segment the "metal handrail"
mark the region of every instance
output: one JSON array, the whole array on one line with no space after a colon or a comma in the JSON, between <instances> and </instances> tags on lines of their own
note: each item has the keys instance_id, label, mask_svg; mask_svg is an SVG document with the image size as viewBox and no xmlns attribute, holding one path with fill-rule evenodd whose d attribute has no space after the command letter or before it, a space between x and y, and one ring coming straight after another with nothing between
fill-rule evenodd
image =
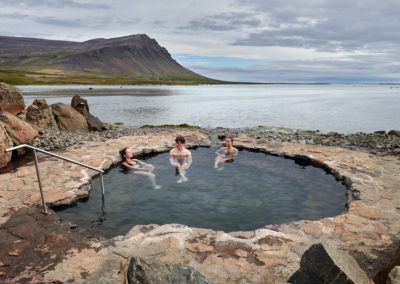
<instances>
[{"instance_id":1,"label":"metal handrail","mask_svg":"<svg viewBox=\"0 0 400 284\"><path fill-rule=\"evenodd\" d=\"M6 153L7 152L22 148L28 148L33 149L35 164L36 171L38 179L38 182L40 190L43 207L43 213L47 214L49 213L48 211L43 192L39 169L38 165L38 161L36 151L67 161L76 164L96 171L100 173L101 184L102 192L102 196L104 200L104 188L103 175L104 171L90 166L70 159L60 156L33 146L25 144L22 144L15 147L10 148L6 149Z\"/></svg>"}]
</instances>

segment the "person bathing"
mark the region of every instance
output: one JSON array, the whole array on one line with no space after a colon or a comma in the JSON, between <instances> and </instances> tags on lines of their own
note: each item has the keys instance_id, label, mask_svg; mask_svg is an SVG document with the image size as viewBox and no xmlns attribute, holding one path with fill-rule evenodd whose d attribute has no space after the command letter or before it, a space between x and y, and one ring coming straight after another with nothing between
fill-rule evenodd
<instances>
[{"instance_id":1,"label":"person bathing","mask_svg":"<svg viewBox=\"0 0 400 284\"><path fill-rule=\"evenodd\" d=\"M180 179L177 180L177 184L178 183L186 182L188 180L186 176L186 172L190 166L192 162L192 156L190 151L185 148L185 144L186 140L183 136L177 136L175 140L176 144L176 147L171 150L170 153L170 161L171 165L176 167L176 175L180 175Z\"/></svg>"},{"instance_id":2,"label":"person bathing","mask_svg":"<svg viewBox=\"0 0 400 284\"><path fill-rule=\"evenodd\" d=\"M233 146L233 137L231 136L232 137L227 137L225 140L225 147L222 147L216 151L217 156L215 160L214 166L217 170L219 168L219 164L223 162L233 162L234 160L234 156L238 155L238 149L234 147Z\"/></svg>"},{"instance_id":3,"label":"person bathing","mask_svg":"<svg viewBox=\"0 0 400 284\"><path fill-rule=\"evenodd\" d=\"M154 189L159 189L163 188L161 186L156 184L155 178L155 174L153 173L154 167L154 166L143 162L137 159L132 159L133 155L131 151L127 148L124 148L119 152L121 156L122 160L122 161L121 165L125 168L124 169L128 171L132 171L132 173L140 175L147 176L150 180Z\"/></svg>"}]
</instances>

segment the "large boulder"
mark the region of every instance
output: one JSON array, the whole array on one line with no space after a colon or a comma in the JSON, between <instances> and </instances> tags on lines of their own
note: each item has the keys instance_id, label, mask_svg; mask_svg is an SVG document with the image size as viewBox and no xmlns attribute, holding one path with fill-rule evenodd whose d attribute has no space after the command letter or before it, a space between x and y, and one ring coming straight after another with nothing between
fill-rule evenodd
<instances>
[{"instance_id":1,"label":"large boulder","mask_svg":"<svg viewBox=\"0 0 400 284\"><path fill-rule=\"evenodd\" d=\"M400 137L400 131L398 130L390 130L388 133L388 135L393 135L399 137Z\"/></svg>"},{"instance_id":2,"label":"large boulder","mask_svg":"<svg viewBox=\"0 0 400 284\"><path fill-rule=\"evenodd\" d=\"M32 105L27 108L26 119L29 122L37 126L41 131L45 130L58 131L59 129L51 108L47 103L45 99L35 99Z\"/></svg>"},{"instance_id":3,"label":"large boulder","mask_svg":"<svg viewBox=\"0 0 400 284\"><path fill-rule=\"evenodd\" d=\"M21 93L16 87L0 82L0 110L10 112L8 113L16 114L24 110L25 106L22 94Z\"/></svg>"},{"instance_id":4,"label":"large boulder","mask_svg":"<svg viewBox=\"0 0 400 284\"><path fill-rule=\"evenodd\" d=\"M11 152L5 152L6 149L12 147L13 145L12 140L8 134L4 126L0 123L0 168L5 167L11 159Z\"/></svg>"},{"instance_id":5,"label":"large boulder","mask_svg":"<svg viewBox=\"0 0 400 284\"><path fill-rule=\"evenodd\" d=\"M55 119L60 130L88 130L88 126L86 118L83 115L73 108L63 103L57 103L52 105L51 104L52 111Z\"/></svg>"},{"instance_id":6,"label":"large boulder","mask_svg":"<svg viewBox=\"0 0 400 284\"><path fill-rule=\"evenodd\" d=\"M360 267L355 259L345 252L332 245L319 243L313 245L307 250L306 250L302 256L300 264L300 269L295 272L288 280L289 283L305 283L309 284L330 283L344 283L348 284L357 283L373 283L373 282Z\"/></svg>"},{"instance_id":7,"label":"large boulder","mask_svg":"<svg viewBox=\"0 0 400 284\"><path fill-rule=\"evenodd\" d=\"M168 263L162 262L154 258L149 258L133 257L130 262L127 275L128 283L133 284L146 283L151 284L162 283L169 284L167 283L194 284L212 284L213 282L205 277L193 268L180 264Z\"/></svg>"},{"instance_id":8,"label":"large boulder","mask_svg":"<svg viewBox=\"0 0 400 284\"><path fill-rule=\"evenodd\" d=\"M38 128L35 126L19 118L18 117L7 112L2 112L0 115L0 122L6 129L8 134L11 138L15 146L22 144L32 144L35 138L39 136Z\"/></svg>"},{"instance_id":9,"label":"large boulder","mask_svg":"<svg viewBox=\"0 0 400 284\"><path fill-rule=\"evenodd\" d=\"M82 114L87 120L89 130L95 130L100 131L105 128L104 124L100 121L100 119L92 115L89 111L89 107L87 101L79 96L80 95L76 95L72 98L71 102L71 106L76 110Z\"/></svg>"}]
</instances>

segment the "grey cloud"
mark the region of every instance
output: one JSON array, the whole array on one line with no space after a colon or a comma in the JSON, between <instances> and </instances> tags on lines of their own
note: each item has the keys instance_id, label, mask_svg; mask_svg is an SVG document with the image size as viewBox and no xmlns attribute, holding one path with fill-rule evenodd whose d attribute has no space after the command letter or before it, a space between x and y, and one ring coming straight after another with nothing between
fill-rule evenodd
<instances>
[{"instance_id":1,"label":"grey cloud","mask_svg":"<svg viewBox=\"0 0 400 284\"><path fill-rule=\"evenodd\" d=\"M10 14L4 13L0 13L0 18L3 19L7 19L16 20L20 19L29 18L29 16L24 14L18 13L8 13Z\"/></svg>"},{"instance_id":2,"label":"grey cloud","mask_svg":"<svg viewBox=\"0 0 400 284\"><path fill-rule=\"evenodd\" d=\"M312 48L320 50L349 50L376 47L382 43L394 43L399 44L400 38L400 30L396 27L400 26L400 1L390 1L380 2L368 0L364 1L303 1L294 2L270 1L240 1L241 5L245 4L249 9L253 9L253 12L263 16L267 28L263 31L251 32L246 38L238 39L231 44L235 45L258 46L278 46Z\"/></svg>"},{"instance_id":3,"label":"grey cloud","mask_svg":"<svg viewBox=\"0 0 400 284\"><path fill-rule=\"evenodd\" d=\"M113 21L111 21L118 25L127 26L140 23L141 21L142 23L142 19L140 18L131 18L127 19L117 19Z\"/></svg>"},{"instance_id":4,"label":"grey cloud","mask_svg":"<svg viewBox=\"0 0 400 284\"><path fill-rule=\"evenodd\" d=\"M87 26L80 21L78 21L75 19L60 19L52 17L31 17L32 21L34 21L34 22L46 25L58 26L65 27L80 27Z\"/></svg>"},{"instance_id":5,"label":"grey cloud","mask_svg":"<svg viewBox=\"0 0 400 284\"><path fill-rule=\"evenodd\" d=\"M83 3L72 0L59 0L55 1L51 0L17 0L19 1L11 0L2 0L2 6L19 7L23 8L44 7L49 8L47 7L58 8L69 8L92 9L109 9L110 7L109 5L90 3Z\"/></svg>"},{"instance_id":6,"label":"grey cloud","mask_svg":"<svg viewBox=\"0 0 400 284\"><path fill-rule=\"evenodd\" d=\"M255 14L251 13L235 13L223 13L211 16L204 17L199 20L190 21L188 25L181 27L181 29L188 30L203 30L222 31L226 31L235 30L248 27L255 27L261 25L261 21L255 17Z\"/></svg>"},{"instance_id":7,"label":"grey cloud","mask_svg":"<svg viewBox=\"0 0 400 284\"><path fill-rule=\"evenodd\" d=\"M125 26L140 23L141 19L139 18L123 19L115 19L103 17L103 18L84 17L78 18L68 18L45 16L36 16L18 13L6 14L0 12L0 18L17 19L25 19L38 24L54 26L62 27L81 28L103 28L111 25L115 25L117 26L121 25Z\"/></svg>"}]
</instances>

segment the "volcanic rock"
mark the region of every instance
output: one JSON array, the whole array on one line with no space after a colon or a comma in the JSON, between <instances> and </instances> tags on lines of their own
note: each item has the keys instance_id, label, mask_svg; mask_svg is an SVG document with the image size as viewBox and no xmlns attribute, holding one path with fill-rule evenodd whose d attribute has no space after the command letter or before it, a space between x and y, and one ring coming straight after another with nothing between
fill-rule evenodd
<instances>
[{"instance_id":1,"label":"volcanic rock","mask_svg":"<svg viewBox=\"0 0 400 284\"><path fill-rule=\"evenodd\" d=\"M150 258L132 257L129 265L127 278L129 284L144 283L179 283L183 284L187 283L194 284L210 284L215 283L206 278L195 269L181 264L168 263L162 262L154 258Z\"/></svg>"},{"instance_id":2,"label":"volcanic rock","mask_svg":"<svg viewBox=\"0 0 400 284\"><path fill-rule=\"evenodd\" d=\"M14 144L14 145L27 144L32 144L35 138L39 136L38 129L37 127L7 112L2 112L4 113L0 113L0 123L2 123L7 131L8 134L11 138Z\"/></svg>"},{"instance_id":3,"label":"volcanic rock","mask_svg":"<svg viewBox=\"0 0 400 284\"><path fill-rule=\"evenodd\" d=\"M393 268L389 274L387 283L391 284L400 283L400 266L397 266Z\"/></svg>"},{"instance_id":4,"label":"volcanic rock","mask_svg":"<svg viewBox=\"0 0 400 284\"><path fill-rule=\"evenodd\" d=\"M59 130L51 108L47 103L45 99L35 99L32 105L27 108L26 119L29 122L35 125L42 131L44 130L57 131Z\"/></svg>"},{"instance_id":5,"label":"volcanic rock","mask_svg":"<svg viewBox=\"0 0 400 284\"><path fill-rule=\"evenodd\" d=\"M76 95L72 98L71 105L72 107L84 116L87 120L89 130L95 130L100 131L105 128L103 124L100 120L100 119L92 115L89 111L89 107L87 101L79 96L80 95Z\"/></svg>"},{"instance_id":6,"label":"volcanic rock","mask_svg":"<svg viewBox=\"0 0 400 284\"><path fill-rule=\"evenodd\" d=\"M344 283L348 284L353 283L373 283L359 266L354 258L344 252L339 250L331 245L318 243L313 245L307 250L306 250L302 256L300 264L300 269L293 274L288 281L290 283L306 283L310 284L325 283Z\"/></svg>"},{"instance_id":7,"label":"volcanic rock","mask_svg":"<svg viewBox=\"0 0 400 284\"><path fill-rule=\"evenodd\" d=\"M63 103L57 103L52 105L51 104L52 111L58 126L59 130L88 130L88 125L86 120L83 115L73 108Z\"/></svg>"},{"instance_id":8,"label":"volcanic rock","mask_svg":"<svg viewBox=\"0 0 400 284\"><path fill-rule=\"evenodd\" d=\"M393 135L399 137L400 137L400 131L398 130L392 130L388 132L388 135Z\"/></svg>"},{"instance_id":9,"label":"volcanic rock","mask_svg":"<svg viewBox=\"0 0 400 284\"><path fill-rule=\"evenodd\" d=\"M0 110L7 111L13 114L16 114L24 110L25 106L22 94L21 93L17 88L11 85L4 83L0 82Z\"/></svg>"},{"instance_id":10,"label":"volcanic rock","mask_svg":"<svg viewBox=\"0 0 400 284\"><path fill-rule=\"evenodd\" d=\"M5 128L1 123L0 126L0 153L5 153L1 155L0 156L0 168L6 166L11 159L11 152L5 152L5 149L9 148L13 146L12 140L8 134Z\"/></svg>"}]
</instances>

